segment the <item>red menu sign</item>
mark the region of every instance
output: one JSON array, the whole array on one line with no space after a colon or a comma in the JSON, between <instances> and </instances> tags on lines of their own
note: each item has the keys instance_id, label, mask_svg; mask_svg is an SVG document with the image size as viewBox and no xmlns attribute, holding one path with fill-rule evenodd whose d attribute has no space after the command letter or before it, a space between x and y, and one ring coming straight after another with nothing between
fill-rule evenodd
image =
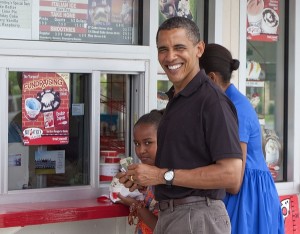
<instances>
[{"instance_id":1,"label":"red menu sign","mask_svg":"<svg viewBox=\"0 0 300 234\"><path fill-rule=\"evenodd\" d=\"M247 0L247 39L254 41L265 41L270 42L279 40L278 38L279 14L279 0Z\"/></svg>"},{"instance_id":2,"label":"red menu sign","mask_svg":"<svg viewBox=\"0 0 300 234\"><path fill-rule=\"evenodd\" d=\"M286 195L284 196L280 196L281 207L283 216L284 217L285 231L286 234L293 234L300 233L300 226L299 209L298 196L296 195Z\"/></svg>"},{"instance_id":3,"label":"red menu sign","mask_svg":"<svg viewBox=\"0 0 300 234\"><path fill-rule=\"evenodd\" d=\"M39 12L40 16L39 21L39 39L42 40L66 41L81 42L102 43L125 44L133 44L133 22L134 16L133 11L136 6L134 0L70 0L66 1L48 0L40 0L40 5Z\"/></svg>"},{"instance_id":4,"label":"red menu sign","mask_svg":"<svg viewBox=\"0 0 300 234\"><path fill-rule=\"evenodd\" d=\"M40 39L50 40L55 40L62 41L60 40L81 41L86 37L87 29L87 14L88 4L87 0L56 1L48 0L40 0L40 36L39 34Z\"/></svg>"},{"instance_id":5,"label":"red menu sign","mask_svg":"<svg viewBox=\"0 0 300 234\"><path fill-rule=\"evenodd\" d=\"M49 73L25 72L23 75L22 100L22 125L23 141L24 145L39 145L62 144L68 144L69 140L69 73Z\"/></svg>"}]
</instances>

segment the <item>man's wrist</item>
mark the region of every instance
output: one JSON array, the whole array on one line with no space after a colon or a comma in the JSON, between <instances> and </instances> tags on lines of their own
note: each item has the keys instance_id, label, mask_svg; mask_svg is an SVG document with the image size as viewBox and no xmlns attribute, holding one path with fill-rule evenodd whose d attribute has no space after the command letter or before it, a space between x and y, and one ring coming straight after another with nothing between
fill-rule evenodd
<instances>
[{"instance_id":1,"label":"man's wrist","mask_svg":"<svg viewBox=\"0 0 300 234\"><path fill-rule=\"evenodd\" d=\"M166 186L170 188L173 184L173 182L175 175L174 169L170 168L165 172L164 176L165 184L168 185Z\"/></svg>"},{"instance_id":2,"label":"man's wrist","mask_svg":"<svg viewBox=\"0 0 300 234\"><path fill-rule=\"evenodd\" d=\"M166 182L164 178L164 174L169 170L167 169L160 169L158 177L158 181L159 183L157 184L166 184Z\"/></svg>"}]
</instances>

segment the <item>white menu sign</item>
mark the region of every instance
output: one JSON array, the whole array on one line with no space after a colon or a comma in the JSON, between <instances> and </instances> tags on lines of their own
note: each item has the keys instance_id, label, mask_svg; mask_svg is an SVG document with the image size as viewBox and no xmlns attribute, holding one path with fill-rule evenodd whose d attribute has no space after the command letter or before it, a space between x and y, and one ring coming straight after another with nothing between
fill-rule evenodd
<instances>
[{"instance_id":1,"label":"white menu sign","mask_svg":"<svg viewBox=\"0 0 300 234\"><path fill-rule=\"evenodd\" d=\"M133 40L134 22L134 14L137 10L138 5L136 0L33 0L0 0L0 39L42 40L51 41L62 41L75 42L98 43L125 44L133 44Z\"/></svg>"},{"instance_id":2,"label":"white menu sign","mask_svg":"<svg viewBox=\"0 0 300 234\"><path fill-rule=\"evenodd\" d=\"M32 0L0 0L0 38L19 39L31 39L32 35L31 36L32 20Z\"/></svg>"}]
</instances>

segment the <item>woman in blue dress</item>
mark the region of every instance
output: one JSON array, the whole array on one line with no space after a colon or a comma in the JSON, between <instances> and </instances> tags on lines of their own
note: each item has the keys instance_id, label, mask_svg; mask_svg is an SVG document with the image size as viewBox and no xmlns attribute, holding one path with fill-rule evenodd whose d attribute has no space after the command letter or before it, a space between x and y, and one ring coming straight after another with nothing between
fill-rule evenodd
<instances>
[{"instance_id":1,"label":"woman in blue dress","mask_svg":"<svg viewBox=\"0 0 300 234\"><path fill-rule=\"evenodd\" d=\"M200 67L205 69L206 72L211 78L227 95L236 107L239 123L239 133L241 145L243 152L243 169L244 175L239 192L235 194L227 193L224 202L231 220L232 234L280 234L285 233L283 217L279 198L274 181L264 159L262 148L262 140L261 129L256 112L247 98L230 82L232 71L237 70L239 66L239 61L232 58L231 52L219 44L208 44L205 49L204 53L200 59Z\"/></svg>"}]
</instances>

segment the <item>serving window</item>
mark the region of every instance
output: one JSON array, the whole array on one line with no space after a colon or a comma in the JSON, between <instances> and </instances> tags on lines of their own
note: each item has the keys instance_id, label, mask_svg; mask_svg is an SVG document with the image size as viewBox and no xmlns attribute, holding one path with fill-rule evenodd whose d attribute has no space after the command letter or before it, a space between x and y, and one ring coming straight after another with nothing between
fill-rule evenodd
<instances>
[{"instance_id":1,"label":"serving window","mask_svg":"<svg viewBox=\"0 0 300 234\"><path fill-rule=\"evenodd\" d=\"M8 146L7 161L7 187L8 191L51 188L59 187L63 189L70 187L86 186L86 188L98 188L105 190L115 174L119 171L119 162L122 157L133 156L136 160L132 143L131 130L134 123L144 111L144 80L143 75L137 72L113 73L102 73L98 72L86 73L18 71L8 71L8 133L7 142Z\"/></svg>"}]
</instances>

